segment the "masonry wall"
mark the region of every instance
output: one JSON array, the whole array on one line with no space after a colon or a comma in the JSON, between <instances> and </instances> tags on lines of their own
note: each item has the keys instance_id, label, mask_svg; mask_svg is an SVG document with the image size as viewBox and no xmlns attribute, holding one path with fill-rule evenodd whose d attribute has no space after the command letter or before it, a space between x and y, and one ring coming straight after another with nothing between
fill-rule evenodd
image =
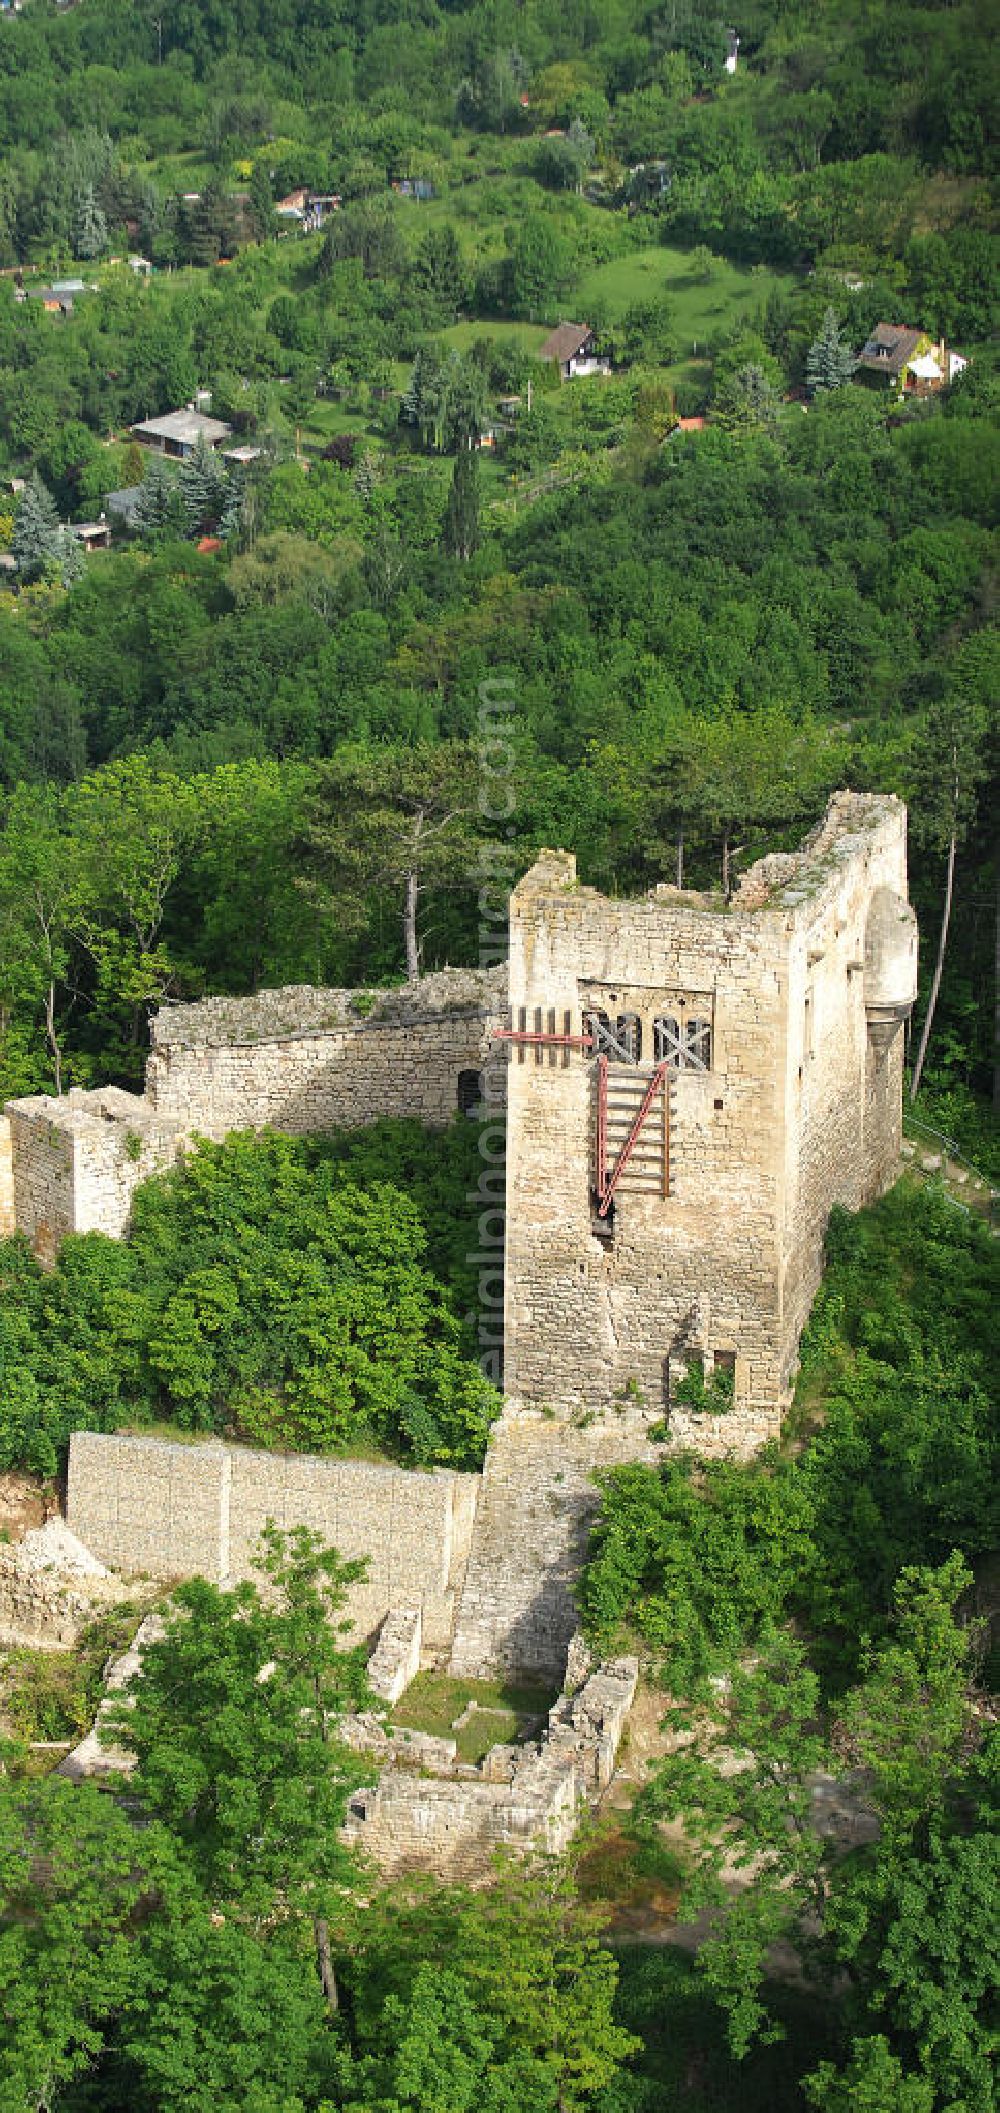
<instances>
[{"instance_id":1,"label":"masonry wall","mask_svg":"<svg viewBox=\"0 0 1000 2113\"><path fill-rule=\"evenodd\" d=\"M63 1238L76 1229L75 1144L74 1132L60 1121L60 1102L45 1095L7 1105L12 1149L12 1186L16 1227L29 1241L40 1263L50 1267Z\"/></svg>"},{"instance_id":2,"label":"masonry wall","mask_svg":"<svg viewBox=\"0 0 1000 2113\"><path fill-rule=\"evenodd\" d=\"M822 1275L826 1225L834 1203L853 1210L876 1199L897 1176L902 1138L903 1026L916 992L916 926L907 902L906 813L900 802L841 795L806 847L811 867L790 890L794 898L805 880L803 900L789 904L795 917L789 954L788 1036L786 1050L786 1168L781 1312L790 1368ZM871 929L887 902L905 939L904 951L884 975L872 958Z\"/></svg>"},{"instance_id":3,"label":"masonry wall","mask_svg":"<svg viewBox=\"0 0 1000 2113\"><path fill-rule=\"evenodd\" d=\"M215 999L193 1006L165 1007L154 1020L146 1089L158 1115L217 1139L236 1129L271 1125L294 1134L368 1124L381 1116L413 1117L432 1127L450 1122L458 1104L459 1073L481 1070L488 1053L492 1028L501 1023L506 998L504 972L442 971L410 989L374 994L302 989L263 993L251 1000Z\"/></svg>"},{"instance_id":4,"label":"masonry wall","mask_svg":"<svg viewBox=\"0 0 1000 2113\"><path fill-rule=\"evenodd\" d=\"M562 1692L549 1714L547 1727L537 1743L492 1747L479 1768L453 1766L450 1779L442 1779L443 1756L414 1752L410 1762L424 1761L421 1775L406 1769L404 1745L400 1766L385 1769L378 1783L353 1797L344 1836L373 1856L385 1873L426 1868L448 1879L474 1879L487 1873L496 1850L559 1852L568 1845L576 1826L582 1801L593 1800L609 1784L637 1683L638 1661L621 1658L598 1667L577 1693Z\"/></svg>"},{"instance_id":5,"label":"masonry wall","mask_svg":"<svg viewBox=\"0 0 1000 2113\"><path fill-rule=\"evenodd\" d=\"M470 1545L480 1477L446 1470L423 1471L300 1455L276 1455L210 1442L186 1444L137 1437L78 1432L71 1439L67 1492L67 1520L73 1532L100 1559L122 1573L167 1580L198 1574L220 1581L252 1576L252 1559L261 1530L270 1517L279 1527L309 1526L346 1559L367 1558L367 1577L350 1588L345 1612L358 1636L371 1636L394 1605L421 1609L424 1645L432 1653L449 1645Z\"/></svg>"},{"instance_id":6,"label":"masonry wall","mask_svg":"<svg viewBox=\"0 0 1000 2113\"><path fill-rule=\"evenodd\" d=\"M583 1051L514 1045L508 1079L506 1382L510 1394L568 1413L602 1411L625 1397L670 1414L673 1437L702 1451L750 1451L778 1430L794 1369L798 1336L821 1273L823 1232L832 1202L858 1203L882 1191L899 1157L901 1020L912 1001L915 954L910 947L904 985L878 1013L887 1047L881 1071L873 1067L865 972L865 928L878 890L889 892L906 927L905 810L894 800L840 793L800 853L765 860L748 872L731 906L665 887L635 902L613 901L577 884L574 859L545 853L511 898L510 995L515 1029L581 1033L590 1010L639 1019L645 1076L653 1073L655 1018L700 1018L712 1024L711 1069L680 1069L670 1075L668 1153L659 1149L657 1103L603 1227L596 1215L594 1151L598 1067ZM736 1406L724 1417L693 1416L672 1398L675 1379L694 1356L710 1370L716 1357L735 1358ZM610 1062L609 1102L628 1085L626 1064Z\"/></svg>"},{"instance_id":7,"label":"masonry wall","mask_svg":"<svg viewBox=\"0 0 1000 2113\"><path fill-rule=\"evenodd\" d=\"M592 1152L597 1067L581 1052L564 1065L513 1054L508 1078L507 1385L512 1394L567 1410L602 1408L637 1390L649 1409L663 1413L671 1358L716 1347L739 1351L743 1399L753 1407L746 1442L759 1441L780 1390L778 1269L781 1235L781 1099L787 940L781 925L713 910L695 900L612 902L576 885L572 860L537 866L513 896L511 922L511 1002L513 1012L569 1014L577 1034L589 1009L639 1015L650 1068L654 1017L676 1014L682 996L690 1013L713 1023L713 1071L679 1073L670 1084L669 1195L618 1189L610 1241L596 1237Z\"/></svg>"},{"instance_id":8,"label":"masonry wall","mask_svg":"<svg viewBox=\"0 0 1000 2113\"><path fill-rule=\"evenodd\" d=\"M16 1229L16 1219L13 1180L13 1150L10 1122L0 1113L0 1238L10 1237Z\"/></svg>"},{"instance_id":9,"label":"masonry wall","mask_svg":"<svg viewBox=\"0 0 1000 2113\"><path fill-rule=\"evenodd\" d=\"M506 973L501 971L445 970L400 990L368 993L293 987L248 999L222 998L165 1007L152 1022L152 1047L143 1097L112 1088L28 1098L7 1104L11 1159L5 1155L6 1127L0 1127L0 1228L23 1230L43 1266L50 1266L68 1233L95 1230L120 1238L127 1230L134 1190L151 1174L171 1166L194 1133L220 1140L234 1129L272 1126L297 1135L360 1126L384 1116L411 1117L431 1126L447 1124L457 1111L461 1073L482 1074L506 1004Z\"/></svg>"},{"instance_id":10,"label":"masonry wall","mask_svg":"<svg viewBox=\"0 0 1000 2113\"><path fill-rule=\"evenodd\" d=\"M127 1225L133 1194L139 1183L176 1159L182 1141L177 1126L159 1121L145 1099L112 1087L93 1092L74 1090L62 1097L38 1096L7 1104L7 1119L11 1141L11 1187L16 1228L25 1234L42 1266L51 1266L62 1240L70 1233L95 1230L120 1238Z\"/></svg>"}]
</instances>

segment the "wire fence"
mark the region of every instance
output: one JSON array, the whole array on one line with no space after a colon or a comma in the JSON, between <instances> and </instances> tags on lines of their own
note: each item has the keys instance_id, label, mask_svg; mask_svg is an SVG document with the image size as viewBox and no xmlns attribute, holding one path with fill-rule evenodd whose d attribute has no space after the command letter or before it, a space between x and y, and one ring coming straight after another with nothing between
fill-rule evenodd
<instances>
[{"instance_id":1,"label":"wire fence","mask_svg":"<svg viewBox=\"0 0 1000 2113\"><path fill-rule=\"evenodd\" d=\"M956 1142L914 1114L907 1108L904 1112L904 1130L905 1134L941 1147L947 1158L985 1186L989 1190L988 1209L991 1223L996 1223L1000 1218L1000 1196L991 1178L965 1156Z\"/></svg>"}]
</instances>

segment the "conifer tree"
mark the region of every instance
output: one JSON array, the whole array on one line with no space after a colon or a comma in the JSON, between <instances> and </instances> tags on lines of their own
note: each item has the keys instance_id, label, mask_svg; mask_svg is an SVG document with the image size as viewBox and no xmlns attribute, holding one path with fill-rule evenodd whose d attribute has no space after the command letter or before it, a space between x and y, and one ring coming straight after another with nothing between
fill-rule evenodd
<instances>
[{"instance_id":1,"label":"conifer tree","mask_svg":"<svg viewBox=\"0 0 1000 2113\"><path fill-rule=\"evenodd\" d=\"M12 553L16 562L19 581L25 585L44 578L57 570L61 553L61 536L55 504L50 493L35 471L28 480L20 497L12 538Z\"/></svg>"},{"instance_id":2,"label":"conifer tree","mask_svg":"<svg viewBox=\"0 0 1000 2113\"><path fill-rule=\"evenodd\" d=\"M68 526L58 529L58 539L55 560L62 585L67 589L81 578L85 569L86 561L84 548L80 540Z\"/></svg>"},{"instance_id":3,"label":"conifer tree","mask_svg":"<svg viewBox=\"0 0 1000 2113\"><path fill-rule=\"evenodd\" d=\"M133 516L136 533L154 538L184 534L185 510L177 479L160 454L151 454L147 461Z\"/></svg>"},{"instance_id":4,"label":"conifer tree","mask_svg":"<svg viewBox=\"0 0 1000 2113\"><path fill-rule=\"evenodd\" d=\"M842 339L835 309L831 306L826 309L819 337L809 348L806 363L806 383L811 396L841 388L852 379L856 362L856 355Z\"/></svg>"},{"instance_id":5,"label":"conifer tree","mask_svg":"<svg viewBox=\"0 0 1000 2113\"><path fill-rule=\"evenodd\" d=\"M75 256L85 261L100 257L107 250L108 232L106 215L97 202L93 186L88 184L78 194L75 207L73 230L73 247Z\"/></svg>"},{"instance_id":6,"label":"conifer tree","mask_svg":"<svg viewBox=\"0 0 1000 2113\"><path fill-rule=\"evenodd\" d=\"M178 476L178 486L189 529L193 536L214 530L225 511L228 494L228 480L225 466L200 436L193 454L181 464Z\"/></svg>"}]
</instances>

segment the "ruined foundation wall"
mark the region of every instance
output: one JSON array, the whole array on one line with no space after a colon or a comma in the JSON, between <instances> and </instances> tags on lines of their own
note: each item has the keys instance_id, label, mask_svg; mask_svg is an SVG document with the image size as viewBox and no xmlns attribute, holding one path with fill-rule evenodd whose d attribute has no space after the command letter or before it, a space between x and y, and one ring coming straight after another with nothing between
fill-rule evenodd
<instances>
[{"instance_id":1,"label":"ruined foundation wall","mask_svg":"<svg viewBox=\"0 0 1000 2113\"><path fill-rule=\"evenodd\" d=\"M480 1477L446 1470L422 1471L303 1455L275 1455L214 1442L188 1444L78 1431L71 1439L67 1495L67 1523L94 1555L124 1574L168 1580L199 1574L221 1582L249 1577L260 1532L269 1518L280 1527L308 1526L347 1559L367 1558L367 1577L350 1588L345 1612L358 1636L371 1636L393 1606L421 1610L424 1645L431 1651L446 1649L451 1637L456 1603L468 1557Z\"/></svg>"},{"instance_id":2,"label":"ruined foundation wall","mask_svg":"<svg viewBox=\"0 0 1000 2113\"><path fill-rule=\"evenodd\" d=\"M364 1848L386 1874L425 1869L451 1881L484 1877L497 1850L558 1853L567 1847L577 1826L582 1802L593 1799L610 1783L623 1731L637 1686L638 1661L621 1658L598 1667L577 1694L561 1693L538 1743L492 1747L479 1768L456 1766L450 1781L438 1773L443 1757L426 1756L433 1773L416 1774L401 1767L386 1767L377 1784L354 1795L344 1833L346 1841Z\"/></svg>"}]
</instances>

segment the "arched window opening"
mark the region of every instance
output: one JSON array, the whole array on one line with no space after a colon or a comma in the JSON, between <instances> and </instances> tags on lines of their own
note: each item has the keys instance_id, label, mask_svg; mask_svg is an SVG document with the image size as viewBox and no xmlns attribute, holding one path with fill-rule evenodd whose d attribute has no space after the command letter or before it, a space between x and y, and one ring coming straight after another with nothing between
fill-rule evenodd
<instances>
[{"instance_id":1,"label":"arched window opening","mask_svg":"<svg viewBox=\"0 0 1000 2113\"><path fill-rule=\"evenodd\" d=\"M653 1021L654 1060L658 1063L667 1063L671 1069L681 1068L683 1053L682 1026L675 1016L660 1016Z\"/></svg>"},{"instance_id":2,"label":"arched window opening","mask_svg":"<svg viewBox=\"0 0 1000 2113\"><path fill-rule=\"evenodd\" d=\"M628 1013L620 1015L613 1021L605 1011L591 1010L583 1014L583 1032L592 1038L591 1055L605 1056L613 1062L634 1064L640 1062L642 1046L642 1024L638 1014Z\"/></svg>"},{"instance_id":3,"label":"arched window opening","mask_svg":"<svg viewBox=\"0 0 1000 2113\"><path fill-rule=\"evenodd\" d=\"M466 1069L459 1073L457 1083L457 1104L461 1113L471 1119L476 1119L479 1115L482 1103L482 1083L481 1074L478 1070Z\"/></svg>"},{"instance_id":4,"label":"arched window opening","mask_svg":"<svg viewBox=\"0 0 1000 2113\"><path fill-rule=\"evenodd\" d=\"M706 1072L711 1069L712 1049L711 1023L705 1019L693 1018L687 1022L686 1037L686 1059L688 1067Z\"/></svg>"},{"instance_id":5,"label":"arched window opening","mask_svg":"<svg viewBox=\"0 0 1000 2113\"><path fill-rule=\"evenodd\" d=\"M596 1010L588 1010L583 1013L583 1034L591 1038L591 1056L609 1055L612 1038L611 1022L607 1013Z\"/></svg>"},{"instance_id":6,"label":"arched window opening","mask_svg":"<svg viewBox=\"0 0 1000 2113\"><path fill-rule=\"evenodd\" d=\"M702 1018L680 1019L674 1015L657 1017L653 1023L654 1060L678 1071L688 1069L706 1072L711 1070L712 1058L712 1035L711 1022Z\"/></svg>"},{"instance_id":7,"label":"arched window opening","mask_svg":"<svg viewBox=\"0 0 1000 2113\"><path fill-rule=\"evenodd\" d=\"M620 1049L627 1052L627 1061L637 1063L641 1060L642 1048L642 1025L640 1017L634 1013L624 1013L617 1018L617 1038Z\"/></svg>"}]
</instances>

